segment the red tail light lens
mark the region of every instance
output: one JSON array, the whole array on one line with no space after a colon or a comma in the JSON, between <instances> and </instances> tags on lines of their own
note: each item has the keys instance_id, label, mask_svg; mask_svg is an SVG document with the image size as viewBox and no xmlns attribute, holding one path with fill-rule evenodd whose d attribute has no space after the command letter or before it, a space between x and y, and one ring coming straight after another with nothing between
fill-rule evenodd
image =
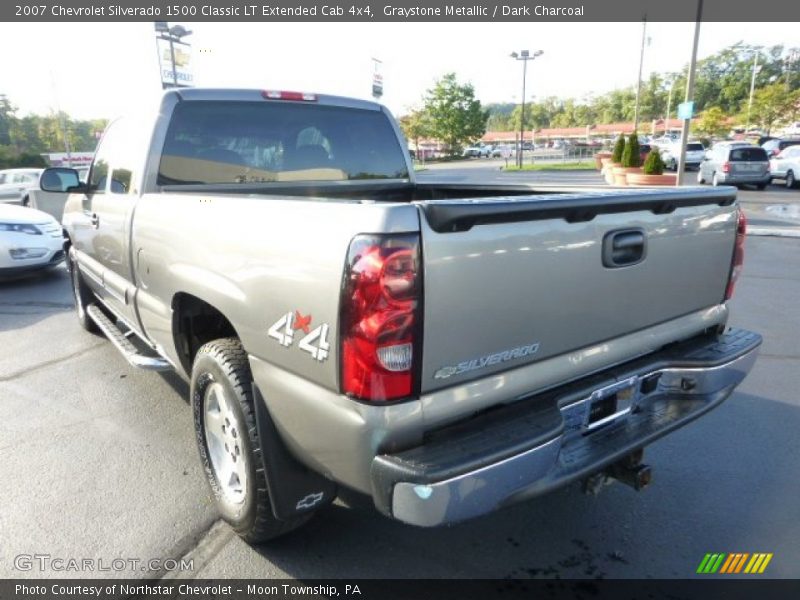
<instances>
[{"instance_id":1,"label":"red tail light lens","mask_svg":"<svg viewBox=\"0 0 800 600\"><path fill-rule=\"evenodd\" d=\"M261 92L264 99L273 100L298 101L313 102L317 101L317 97L315 94L291 91L280 91L266 90Z\"/></svg>"},{"instance_id":2,"label":"red tail light lens","mask_svg":"<svg viewBox=\"0 0 800 600\"><path fill-rule=\"evenodd\" d=\"M725 295L724 301L730 300L733 295L736 282L739 277L743 267L744 253L744 247L746 235L746 217L740 207L738 210L736 239L733 254L731 268Z\"/></svg>"},{"instance_id":3,"label":"red tail light lens","mask_svg":"<svg viewBox=\"0 0 800 600\"><path fill-rule=\"evenodd\" d=\"M722 166L722 171L725 173L729 173L730 171L730 162L724 162Z\"/></svg>"},{"instance_id":4,"label":"red tail light lens","mask_svg":"<svg viewBox=\"0 0 800 600\"><path fill-rule=\"evenodd\" d=\"M387 401L408 397L413 394L419 361L421 280L419 253L419 236L415 234L395 235L359 235L350 244L343 286L341 307L341 384L343 393L368 401Z\"/></svg>"}]
</instances>

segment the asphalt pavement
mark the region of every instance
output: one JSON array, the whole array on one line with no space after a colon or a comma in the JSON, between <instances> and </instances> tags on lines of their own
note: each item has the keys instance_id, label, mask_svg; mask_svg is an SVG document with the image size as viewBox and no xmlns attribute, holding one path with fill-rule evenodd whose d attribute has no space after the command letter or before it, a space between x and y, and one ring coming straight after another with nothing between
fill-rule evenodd
<instances>
[{"instance_id":1,"label":"asphalt pavement","mask_svg":"<svg viewBox=\"0 0 800 600\"><path fill-rule=\"evenodd\" d=\"M800 238L750 237L747 242L745 271L733 299L731 324L760 331L766 339L754 371L723 406L647 449L645 461L653 467L655 483L640 493L616 483L595 497L583 495L577 484L479 519L448 528L418 529L384 518L360 497L334 503L296 533L256 549L245 544L220 523L201 470L193 437L187 387L177 376L135 370L103 339L80 330L73 312L68 277L63 267L42 276L0 284L0 455L4 477L0 492L0 577L157 576L158 571L88 573L16 569L15 556L36 554L105 560L191 558L194 569L172 574L193 577L490 578L521 577L683 578L692 576L707 552L773 552L766 576L800 578L800 479L800 397L800 310ZM769 192L742 192L755 207L792 195L776 189ZM464 175L450 171L442 174L455 179Z\"/></svg>"}]
</instances>

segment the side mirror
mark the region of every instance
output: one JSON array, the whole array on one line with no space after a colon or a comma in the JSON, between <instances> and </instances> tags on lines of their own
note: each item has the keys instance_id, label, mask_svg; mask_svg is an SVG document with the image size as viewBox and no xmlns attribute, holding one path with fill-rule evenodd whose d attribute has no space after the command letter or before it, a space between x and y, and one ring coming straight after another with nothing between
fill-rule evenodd
<instances>
[{"instance_id":1,"label":"side mirror","mask_svg":"<svg viewBox=\"0 0 800 600\"><path fill-rule=\"evenodd\" d=\"M59 167L46 168L42 173L39 184L42 190L48 192L66 193L72 191L77 191L82 188L83 184L81 184L78 173L75 169Z\"/></svg>"}]
</instances>

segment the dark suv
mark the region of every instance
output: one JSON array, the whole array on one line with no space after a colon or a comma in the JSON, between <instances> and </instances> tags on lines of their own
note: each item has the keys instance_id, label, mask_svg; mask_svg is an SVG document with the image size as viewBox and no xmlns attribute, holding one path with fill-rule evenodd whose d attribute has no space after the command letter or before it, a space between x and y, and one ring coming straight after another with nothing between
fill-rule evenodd
<instances>
[{"instance_id":1,"label":"dark suv","mask_svg":"<svg viewBox=\"0 0 800 600\"><path fill-rule=\"evenodd\" d=\"M744 145L740 143L723 143L716 145L708 152L700 165L698 173L698 183L704 183L709 182L713 185L733 185L748 184L755 185L759 190L763 190L770 181L769 160L764 148L752 145Z\"/></svg>"},{"instance_id":2,"label":"dark suv","mask_svg":"<svg viewBox=\"0 0 800 600\"><path fill-rule=\"evenodd\" d=\"M767 153L770 158L778 155L783 150L788 147L795 145L800 145L800 137L795 139L772 139L767 141L761 146Z\"/></svg>"}]
</instances>

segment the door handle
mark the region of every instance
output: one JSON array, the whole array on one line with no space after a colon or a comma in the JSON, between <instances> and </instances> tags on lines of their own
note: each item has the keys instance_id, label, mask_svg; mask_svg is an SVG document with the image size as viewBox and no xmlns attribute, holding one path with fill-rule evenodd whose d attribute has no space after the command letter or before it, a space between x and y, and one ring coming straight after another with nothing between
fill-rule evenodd
<instances>
[{"instance_id":1,"label":"door handle","mask_svg":"<svg viewBox=\"0 0 800 600\"><path fill-rule=\"evenodd\" d=\"M611 268L634 265L640 262L645 258L646 252L646 236L644 230L640 229L631 229L627 230L621 230L607 233L603 242L602 259L604 267Z\"/></svg>"},{"instance_id":2,"label":"door handle","mask_svg":"<svg viewBox=\"0 0 800 600\"><path fill-rule=\"evenodd\" d=\"M90 219L92 227L96 229L99 227L99 217L97 213L93 213Z\"/></svg>"}]
</instances>

